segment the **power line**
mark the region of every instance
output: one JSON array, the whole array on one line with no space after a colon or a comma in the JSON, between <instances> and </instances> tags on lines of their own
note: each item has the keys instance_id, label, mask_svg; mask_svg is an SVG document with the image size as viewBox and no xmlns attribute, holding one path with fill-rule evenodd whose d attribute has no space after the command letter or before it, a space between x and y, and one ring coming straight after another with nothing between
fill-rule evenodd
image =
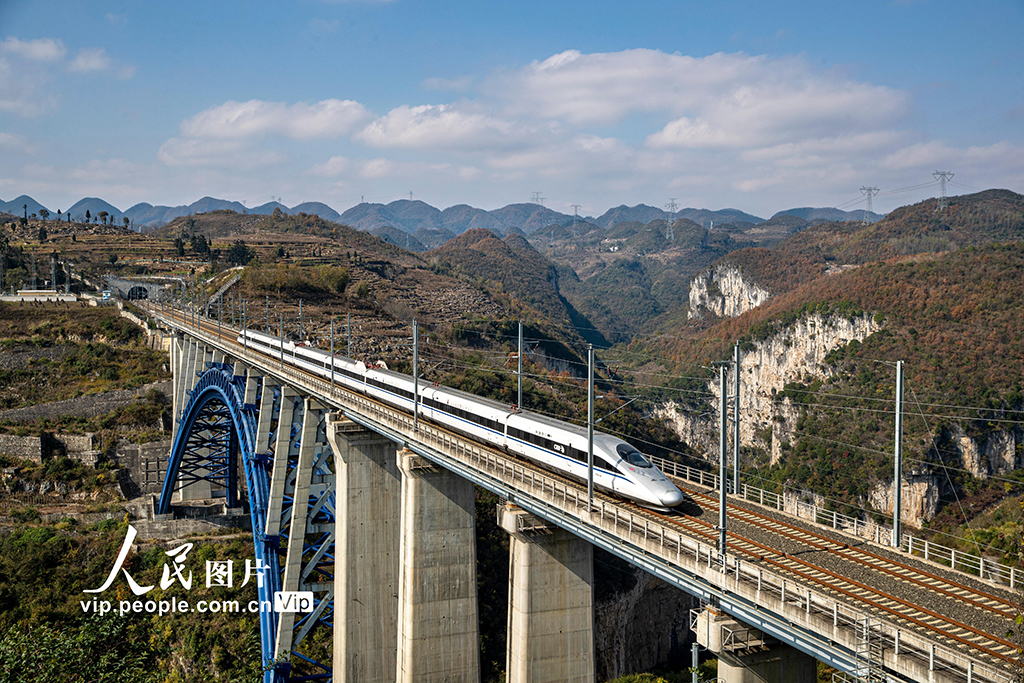
<instances>
[{"instance_id":1,"label":"power line","mask_svg":"<svg viewBox=\"0 0 1024 683\"><path fill-rule=\"evenodd\" d=\"M874 187L862 186L860 189L861 193L866 197L866 211L864 215L864 222L869 224L872 213L872 196L879 194L879 187Z\"/></svg>"},{"instance_id":2,"label":"power line","mask_svg":"<svg viewBox=\"0 0 1024 683\"><path fill-rule=\"evenodd\" d=\"M940 195L938 209L943 211L947 206L946 183L953 178L954 174L949 171L936 171L932 174L938 181L940 185Z\"/></svg>"}]
</instances>

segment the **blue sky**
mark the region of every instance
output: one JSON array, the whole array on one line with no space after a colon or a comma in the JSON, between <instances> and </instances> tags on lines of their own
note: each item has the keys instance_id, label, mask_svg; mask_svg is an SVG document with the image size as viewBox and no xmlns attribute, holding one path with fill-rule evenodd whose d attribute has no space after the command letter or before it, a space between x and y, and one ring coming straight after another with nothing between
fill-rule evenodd
<instances>
[{"instance_id":1,"label":"blue sky","mask_svg":"<svg viewBox=\"0 0 1024 683\"><path fill-rule=\"evenodd\" d=\"M932 0L853 3L791 2L566 2L272 1L136 2L0 0L0 200L26 193L55 210L86 196L100 196L123 210L140 201L176 206L208 195L257 205L278 198L287 205L320 200L342 211L357 203L413 197L442 208L461 203L492 209L542 193L551 209L597 215L618 204L718 208L733 207L764 216L793 206L862 206L860 186L878 186L873 208L884 211L937 194L937 186L899 191L931 182L933 170L954 171L950 194L998 186L1024 193L1024 1L939 2Z\"/></svg>"}]
</instances>

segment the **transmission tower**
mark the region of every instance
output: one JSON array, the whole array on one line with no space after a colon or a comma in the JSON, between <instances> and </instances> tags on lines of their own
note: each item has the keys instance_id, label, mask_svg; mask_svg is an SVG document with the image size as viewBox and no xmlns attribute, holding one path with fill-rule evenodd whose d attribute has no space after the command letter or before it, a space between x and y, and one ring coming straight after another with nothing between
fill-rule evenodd
<instances>
[{"instance_id":1,"label":"transmission tower","mask_svg":"<svg viewBox=\"0 0 1024 683\"><path fill-rule=\"evenodd\" d=\"M954 177L954 173L947 171L942 172L938 171L935 171L932 176L940 182L940 195L938 209L943 210L947 207L946 182Z\"/></svg>"},{"instance_id":2,"label":"transmission tower","mask_svg":"<svg viewBox=\"0 0 1024 683\"><path fill-rule=\"evenodd\" d=\"M674 241L674 230L675 214L678 208L676 202L676 198L671 198L665 208L671 215L670 219L668 222L668 232L667 236L670 243Z\"/></svg>"},{"instance_id":3,"label":"transmission tower","mask_svg":"<svg viewBox=\"0 0 1024 683\"><path fill-rule=\"evenodd\" d=\"M570 206L574 209L573 222L573 234L575 240L577 237L578 212L582 205L574 204Z\"/></svg>"},{"instance_id":4,"label":"transmission tower","mask_svg":"<svg viewBox=\"0 0 1024 683\"><path fill-rule=\"evenodd\" d=\"M533 192L531 195L531 203L543 205L545 200L541 192Z\"/></svg>"},{"instance_id":5,"label":"transmission tower","mask_svg":"<svg viewBox=\"0 0 1024 683\"><path fill-rule=\"evenodd\" d=\"M873 196L877 195L880 188L863 186L859 189L866 198L866 211L864 217L864 222L869 224L872 211L872 200Z\"/></svg>"}]
</instances>

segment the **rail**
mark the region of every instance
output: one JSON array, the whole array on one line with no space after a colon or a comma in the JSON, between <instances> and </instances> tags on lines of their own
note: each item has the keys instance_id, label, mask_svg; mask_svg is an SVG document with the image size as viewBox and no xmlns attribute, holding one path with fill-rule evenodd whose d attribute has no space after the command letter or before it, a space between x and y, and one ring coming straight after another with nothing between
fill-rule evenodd
<instances>
[{"instance_id":1,"label":"rail","mask_svg":"<svg viewBox=\"0 0 1024 683\"><path fill-rule=\"evenodd\" d=\"M322 398L341 407L342 411L401 443L414 443L435 454L439 460L466 470L471 469L480 481L490 482L491 490L512 491L522 501L529 499L534 508L547 510L553 519L563 518L614 539L618 547L656 558L686 574L706 571L722 578L729 577L756 590L758 596L776 602L779 615L794 607L852 632L867 614L825 593L802 587L795 580L729 554L723 559L714 545L705 544L666 524L651 520L597 494L590 506L586 490L502 453L422 420L415 424L413 416L316 376L295 369L239 345L233 335L218 342L216 325L187 326L164 313L164 323L195 335L270 376L285 380L294 388ZM936 643L916 633L876 620L875 634L897 656L914 657L928 663L929 671L957 672L971 683L1010 683L1012 676L1003 669L975 660L963 652ZM681 478L690 469L693 480L705 485L716 483L710 474L666 460L665 472Z\"/></svg>"},{"instance_id":2,"label":"rail","mask_svg":"<svg viewBox=\"0 0 1024 683\"><path fill-rule=\"evenodd\" d=\"M877 545L891 546L891 528L863 520L799 500L800 493L789 491L779 493L741 483L740 498L859 538L873 540ZM1006 565L994 559L972 554L905 533L902 537L901 551L910 554L1015 590L1024 584L1024 570ZM674 461L650 455L650 460L666 474L702 486L713 489L718 489L718 475Z\"/></svg>"}]
</instances>

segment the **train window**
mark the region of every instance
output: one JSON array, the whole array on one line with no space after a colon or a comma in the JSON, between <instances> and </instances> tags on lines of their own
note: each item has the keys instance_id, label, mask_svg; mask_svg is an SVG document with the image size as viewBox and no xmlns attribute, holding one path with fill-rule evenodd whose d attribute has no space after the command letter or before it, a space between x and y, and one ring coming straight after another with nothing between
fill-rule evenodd
<instances>
[{"instance_id":1,"label":"train window","mask_svg":"<svg viewBox=\"0 0 1024 683\"><path fill-rule=\"evenodd\" d=\"M649 468L653 466L638 450L628 444L619 444L616 449L619 455L629 464L635 467L644 468Z\"/></svg>"}]
</instances>

